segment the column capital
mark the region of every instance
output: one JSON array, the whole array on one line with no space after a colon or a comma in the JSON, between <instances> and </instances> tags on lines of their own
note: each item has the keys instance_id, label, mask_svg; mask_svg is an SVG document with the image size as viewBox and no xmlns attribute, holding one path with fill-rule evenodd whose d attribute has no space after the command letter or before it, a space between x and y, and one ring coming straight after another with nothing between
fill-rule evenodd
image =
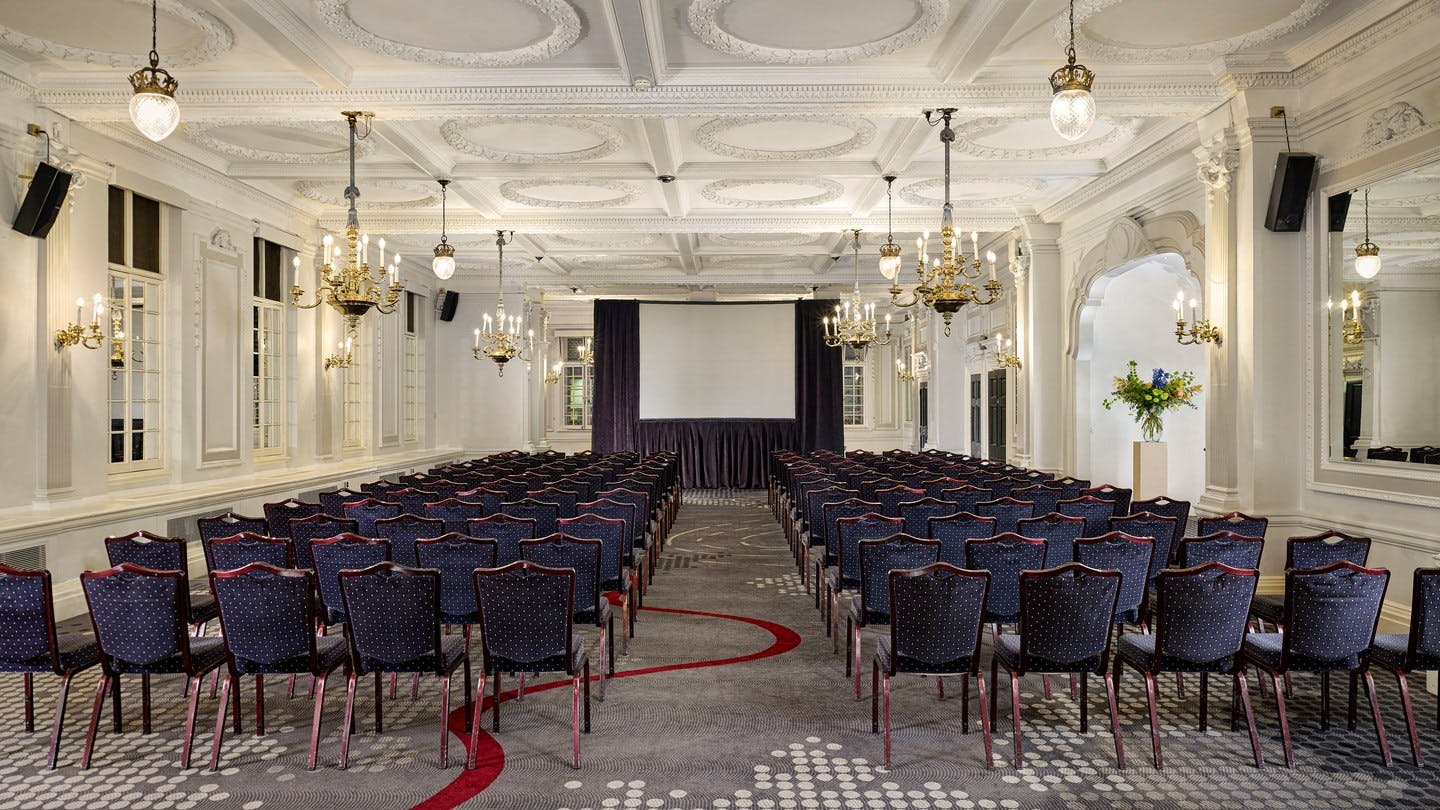
<instances>
[{"instance_id":1,"label":"column capital","mask_svg":"<svg viewBox=\"0 0 1440 810\"><path fill-rule=\"evenodd\" d=\"M1234 135L1227 130L1214 139L1192 151L1197 160L1197 180L1207 188L1207 202L1213 203L1219 200L1227 200L1232 176L1239 166L1239 154Z\"/></svg>"}]
</instances>

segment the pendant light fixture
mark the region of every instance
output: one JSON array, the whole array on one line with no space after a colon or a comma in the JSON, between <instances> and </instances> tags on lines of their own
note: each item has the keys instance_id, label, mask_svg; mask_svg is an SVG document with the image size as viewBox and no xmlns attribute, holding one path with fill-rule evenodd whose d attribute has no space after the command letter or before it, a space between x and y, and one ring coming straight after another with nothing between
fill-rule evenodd
<instances>
[{"instance_id":1,"label":"pendant light fixture","mask_svg":"<svg viewBox=\"0 0 1440 810\"><path fill-rule=\"evenodd\" d=\"M1355 272L1362 279L1372 279L1380 272L1382 264L1380 256L1380 248L1370 240L1369 221L1368 187L1364 192L1364 220L1365 234L1364 241L1356 246Z\"/></svg>"},{"instance_id":2,"label":"pendant light fixture","mask_svg":"<svg viewBox=\"0 0 1440 810\"><path fill-rule=\"evenodd\" d=\"M1050 77L1053 94L1050 112L1052 125L1057 133L1067 140L1076 141L1085 136L1093 126L1096 116L1096 104L1091 91L1096 74L1084 66L1077 64L1074 30L1074 0L1070 0L1068 20L1069 26L1069 42L1066 49L1067 64L1054 71Z\"/></svg>"},{"instance_id":3,"label":"pendant light fixture","mask_svg":"<svg viewBox=\"0 0 1440 810\"><path fill-rule=\"evenodd\" d=\"M432 269L437 278L443 280L448 280L455 274L456 264L454 257L454 247L448 244L446 233L446 195L447 187L451 181L447 179L437 179L441 189L442 213L442 233L440 242L433 249Z\"/></svg>"},{"instance_id":4,"label":"pendant light fixture","mask_svg":"<svg viewBox=\"0 0 1440 810\"><path fill-rule=\"evenodd\" d=\"M149 139L156 142L162 141L176 129L180 118L179 108L174 96L179 84L167 71L159 67L159 55L157 49L158 22L157 17L158 0L152 0L152 46L149 52L149 65L137 70L128 77L134 91L129 104L130 117L137 129Z\"/></svg>"},{"instance_id":5,"label":"pendant light fixture","mask_svg":"<svg viewBox=\"0 0 1440 810\"><path fill-rule=\"evenodd\" d=\"M893 182L898 178L893 175L887 175L883 178L887 184L887 240L880 248L879 270L884 278L890 281L894 281L898 275L901 268L901 248L893 240Z\"/></svg>"}]
</instances>

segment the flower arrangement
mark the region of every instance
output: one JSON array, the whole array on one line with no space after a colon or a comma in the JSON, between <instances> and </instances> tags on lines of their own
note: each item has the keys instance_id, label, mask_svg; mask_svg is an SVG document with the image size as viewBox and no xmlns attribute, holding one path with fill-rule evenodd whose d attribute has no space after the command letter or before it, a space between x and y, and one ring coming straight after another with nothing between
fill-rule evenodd
<instances>
[{"instance_id":1,"label":"flower arrangement","mask_svg":"<svg viewBox=\"0 0 1440 810\"><path fill-rule=\"evenodd\" d=\"M1168 372L1159 368L1154 369L1148 382L1138 375L1136 361L1130 361L1127 374L1114 380L1111 396L1102 402L1108 411L1117 403L1124 403L1140 426L1144 440L1148 442L1160 441L1163 431L1163 413L1184 406L1196 407L1195 399L1202 390L1202 386L1195 384L1193 372Z\"/></svg>"}]
</instances>

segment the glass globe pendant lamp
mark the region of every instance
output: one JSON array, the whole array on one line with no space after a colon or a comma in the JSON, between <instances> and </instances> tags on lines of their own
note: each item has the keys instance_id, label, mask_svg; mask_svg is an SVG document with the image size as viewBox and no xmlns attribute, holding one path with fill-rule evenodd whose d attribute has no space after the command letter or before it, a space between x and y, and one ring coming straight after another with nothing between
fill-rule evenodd
<instances>
[{"instance_id":1,"label":"glass globe pendant lamp","mask_svg":"<svg viewBox=\"0 0 1440 810\"><path fill-rule=\"evenodd\" d=\"M1095 121L1097 108L1092 92L1095 73L1082 65L1078 64L1074 43L1074 2L1071 0L1069 12L1069 43L1066 49L1067 64L1054 71L1050 77L1053 94L1050 112L1052 126L1059 135L1069 141L1078 141L1089 132Z\"/></svg>"},{"instance_id":2,"label":"glass globe pendant lamp","mask_svg":"<svg viewBox=\"0 0 1440 810\"><path fill-rule=\"evenodd\" d=\"M1379 247L1371 241L1369 232L1368 205L1368 187L1364 192L1364 212L1365 234L1364 241L1356 246L1355 272L1362 279L1372 279L1380 272L1382 264Z\"/></svg>"},{"instance_id":3,"label":"glass globe pendant lamp","mask_svg":"<svg viewBox=\"0 0 1440 810\"><path fill-rule=\"evenodd\" d=\"M880 248L879 270L885 279L893 282L897 277L901 268L901 247L893 241L893 182L898 178L893 175L888 175L883 178L887 184L887 240Z\"/></svg>"},{"instance_id":4,"label":"glass globe pendant lamp","mask_svg":"<svg viewBox=\"0 0 1440 810\"><path fill-rule=\"evenodd\" d=\"M451 181L447 179L437 180L441 188L442 202L442 234L440 242L433 248L432 270L438 279L447 280L454 276L456 268L456 262L454 258L454 247L448 244L446 233L446 195L447 187Z\"/></svg>"},{"instance_id":5,"label":"glass globe pendant lamp","mask_svg":"<svg viewBox=\"0 0 1440 810\"><path fill-rule=\"evenodd\" d=\"M176 129L180 119L179 107L174 97L179 82L160 66L157 48L157 0L152 0L152 47L149 53L149 65L137 70L128 77L134 92L129 103L129 113L132 121L138 130L149 139L156 142L162 141Z\"/></svg>"}]
</instances>

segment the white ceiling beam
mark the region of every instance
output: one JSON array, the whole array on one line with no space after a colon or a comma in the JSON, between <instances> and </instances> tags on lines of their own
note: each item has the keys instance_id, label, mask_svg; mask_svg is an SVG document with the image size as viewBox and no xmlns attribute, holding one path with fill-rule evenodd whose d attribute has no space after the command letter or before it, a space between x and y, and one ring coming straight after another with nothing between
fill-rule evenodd
<instances>
[{"instance_id":1,"label":"white ceiling beam","mask_svg":"<svg viewBox=\"0 0 1440 810\"><path fill-rule=\"evenodd\" d=\"M353 68L334 48L281 0L243 0L243 2L218 5L246 27L252 30L319 88L329 90L338 90L348 86L353 76Z\"/></svg>"},{"instance_id":2,"label":"white ceiling beam","mask_svg":"<svg viewBox=\"0 0 1440 810\"><path fill-rule=\"evenodd\" d=\"M653 50L646 20L646 11L642 0L604 0L602 6L605 11L606 22L619 58L621 70L627 84L638 89L649 89L657 80L657 71L652 59Z\"/></svg>"},{"instance_id":3,"label":"white ceiling beam","mask_svg":"<svg viewBox=\"0 0 1440 810\"><path fill-rule=\"evenodd\" d=\"M487 218L497 218L503 206L472 184L454 177L454 164L444 155L412 133L407 126L377 118L372 123L374 133L431 179L449 178L455 181L450 188L454 196L467 205L478 214Z\"/></svg>"},{"instance_id":4,"label":"white ceiling beam","mask_svg":"<svg viewBox=\"0 0 1440 810\"><path fill-rule=\"evenodd\" d=\"M675 249L679 256L681 266L685 274L690 276L699 275L701 271L701 262L696 253L698 245L698 237L694 234L678 233L673 235Z\"/></svg>"},{"instance_id":5,"label":"white ceiling beam","mask_svg":"<svg viewBox=\"0 0 1440 810\"><path fill-rule=\"evenodd\" d=\"M1016 24L1038 0L973 0L965 7L956 23L937 50L936 77L947 84L967 84L974 82L999 48L1008 40L1009 34Z\"/></svg>"},{"instance_id":6,"label":"white ceiling beam","mask_svg":"<svg viewBox=\"0 0 1440 810\"><path fill-rule=\"evenodd\" d=\"M666 176L677 177L680 171L679 155L675 145L679 142L678 126L673 119L653 117L641 119L641 130L644 149L649 160L651 176L655 177ZM683 217L689 213L687 201L679 186L674 181L662 184L662 194L667 215L674 217Z\"/></svg>"}]
</instances>

